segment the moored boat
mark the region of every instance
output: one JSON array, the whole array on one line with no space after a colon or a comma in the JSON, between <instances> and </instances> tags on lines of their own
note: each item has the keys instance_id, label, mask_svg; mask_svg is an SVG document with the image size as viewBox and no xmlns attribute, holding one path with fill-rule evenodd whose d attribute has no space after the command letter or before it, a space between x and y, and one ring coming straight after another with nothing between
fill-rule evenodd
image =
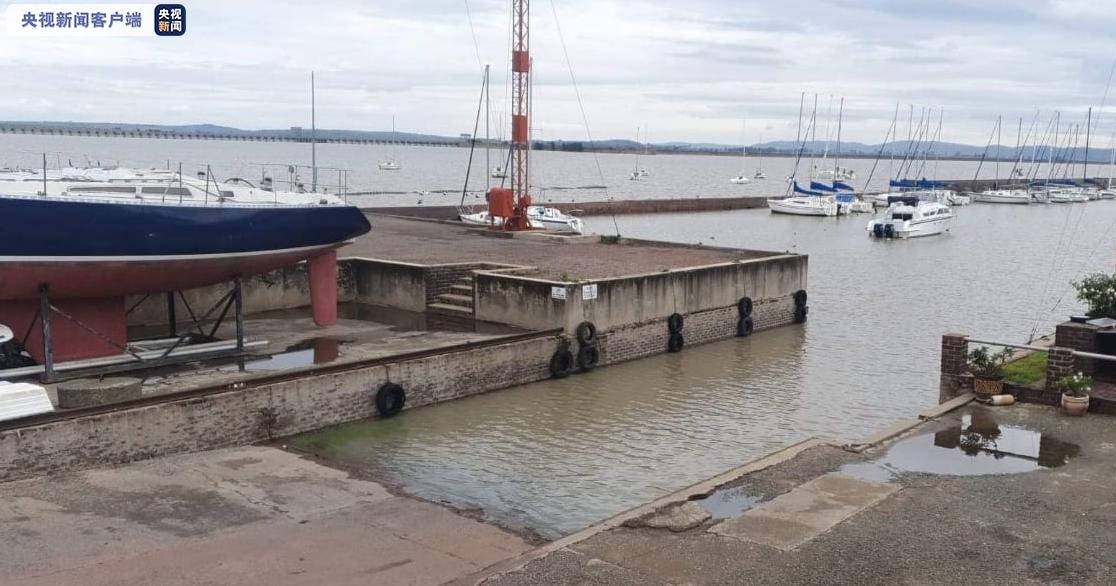
<instances>
[{"instance_id":1,"label":"moored boat","mask_svg":"<svg viewBox=\"0 0 1116 586\"><path fill-rule=\"evenodd\" d=\"M782 199L768 199L767 204L772 213L807 216L838 216L838 204L832 196L795 196Z\"/></svg>"},{"instance_id":2,"label":"moored boat","mask_svg":"<svg viewBox=\"0 0 1116 586\"><path fill-rule=\"evenodd\" d=\"M866 228L869 236L879 238L898 238L903 239L935 235L948 231L954 216L950 207L936 201L921 201L917 197L902 196L894 197L890 206L881 216L870 221Z\"/></svg>"}]
</instances>

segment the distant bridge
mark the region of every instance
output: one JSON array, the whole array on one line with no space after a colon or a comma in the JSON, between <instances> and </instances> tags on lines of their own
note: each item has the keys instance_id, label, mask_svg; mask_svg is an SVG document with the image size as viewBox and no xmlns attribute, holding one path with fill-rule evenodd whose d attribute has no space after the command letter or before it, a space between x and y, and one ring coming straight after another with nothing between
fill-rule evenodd
<instances>
[{"instance_id":1,"label":"distant bridge","mask_svg":"<svg viewBox=\"0 0 1116 586\"><path fill-rule=\"evenodd\" d=\"M293 136L284 134L187 132L157 129L120 127L102 128L74 127L56 127L39 125L0 124L0 134L54 135L62 136L112 137L187 140L214 140L233 141L311 143L309 133ZM469 141L459 139L405 140L396 140L326 137L316 137L316 143L382 145L459 147L467 145Z\"/></svg>"}]
</instances>

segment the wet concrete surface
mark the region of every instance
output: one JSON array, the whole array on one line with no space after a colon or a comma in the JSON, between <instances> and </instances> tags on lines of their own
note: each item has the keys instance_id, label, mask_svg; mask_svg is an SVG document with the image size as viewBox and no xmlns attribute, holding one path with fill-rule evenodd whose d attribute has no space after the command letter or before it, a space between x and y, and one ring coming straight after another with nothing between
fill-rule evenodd
<instances>
[{"instance_id":1,"label":"wet concrete surface","mask_svg":"<svg viewBox=\"0 0 1116 586\"><path fill-rule=\"evenodd\" d=\"M127 466L92 470L0 485L0 583L7 585L230 584L437 584L475 572L530 549L528 544L516 536L427 502L396 496L377 483L359 479L272 447L249 447L156 459Z\"/></svg>"},{"instance_id":2,"label":"wet concrete surface","mask_svg":"<svg viewBox=\"0 0 1116 586\"><path fill-rule=\"evenodd\" d=\"M1116 521L1116 494L1111 483L1116 474L1116 420L1102 416L1069 419L1053 408L1029 405L994 408L972 405L915 428L910 433L857 455L834 446L814 447L781 464L736 479L709 494L735 489L763 503L726 520L712 519L685 532L631 525L605 531L507 573L488 578L486 584L566 584L589 583L628 584L680 583L693 584L956 584L1048 583L1109 584L1116 566L1111 529ZM718 526L749 515L818 478L858 464L887 462L891 473L881 485L893 487L894 492L786 551L750 540L715 534ZM1028 471L1007 471L985 460L990 436L999 441L1002 451L1023 454L1000 459L1038 459L1039 446L1054 445L1054 454L1040 458L1052 466L1032 465ZM984 468L979 474L952 454L946 460L898 457L895 447L916 446L920 452L955 452ZM940 446L925 438L961 436L981 430L986 445L966 450ZM955 463L934 467L903 465L927 461Z\"/></svg>"},{"instance_id":3,"label":"wet concrete surface","mask_svg":"<svg viewBox=\"0 0 1116 586\"><path fill-rule=\"evenodd\" d=\"M729 251L698 247L640 243L628 245L601 244L599 236L576 238L543 234L528 234L517 236L514 244L505 238L483 234L483 230L445 223L412 220L378 215L368 215L374 229L344 249L344 255L423 264L436 264L462 262L492 262L534 267L538 269L537 275L546 278L595 279L656 272L692 266L713 264L772 255L761 251Z\"/></svg>"},{"instance_id":4,"label":"wet concrete surface","mask_svg":"<svg viewBox=\"0 0 1116 586\"><path fill-rule=\"evenodd\" d=\"M362 361L471 343L525 332L523 330L497 324L478 322L468 331L444 329L444 325L428 320L426 314L356 303L346 303L339 306L339 318L335 326L321 327L314 325L309 308L270 311L247 316L245 321L246 341L261 340L268 342L263 346L249 348L247 356L204 360L177 365L152 368L126 373L143 381L142 394L146 396L169 394L195 388L243 382L259 376L285 371L311 370L316 367ZM222 340L235 340L235 324L226 319L214 336ZM47 385L48 393L57 405L55 385ZM148 328L148 334L163 335ZM143 334L143 330L135 330L132 335Z\"/></svg>"}]
</instances>

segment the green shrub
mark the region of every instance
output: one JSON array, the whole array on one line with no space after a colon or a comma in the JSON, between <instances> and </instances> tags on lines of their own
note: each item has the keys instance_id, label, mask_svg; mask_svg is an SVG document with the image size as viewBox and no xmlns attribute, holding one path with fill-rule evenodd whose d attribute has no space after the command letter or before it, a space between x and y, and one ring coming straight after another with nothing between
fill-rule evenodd
<instances>
[{"instance_id":1,"label":"green shrub","mask_svg":"<svg viewBox=\"0 0 1116 586\"><path fill-rule=\"evenodd\" d=\"M982 346L970 352L967 357L967 360L970 372L975 376L984 379L998 379L1003 377L1003 371L1005 363L1012 355L1013 351L1006 348L1000 352L996 353L991 353L988 348Z\"/></svg>"},{"instance_id":2,"label":"green shrub","mask_svg":"<svg viewBox=\"0 0 1116 586\"><path fill-rule=\"evenodd\" d=\"M1087 276L1081 280L1072 283L1077 293L1077 299L1088 306L1088 316L1095 318L1107 317L1116 319L1116 275L1111 275L1100 273L1096 273Z\"/></svg>"}]
</instances>

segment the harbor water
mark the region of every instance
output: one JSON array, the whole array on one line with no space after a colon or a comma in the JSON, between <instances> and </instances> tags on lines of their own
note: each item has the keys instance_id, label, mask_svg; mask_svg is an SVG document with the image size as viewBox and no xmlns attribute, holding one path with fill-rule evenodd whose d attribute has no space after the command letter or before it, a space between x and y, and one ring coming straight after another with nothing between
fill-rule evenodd
<instances>
[{"instance_id":1,"label":"harbor water","mask_svg":"<svg viewBox=\"0 0 1116 586\"><path fill-rule=\"evenodd\" d=\"M1091 271L1112 271L1116 200L1082 204L1013 206L977 205L959 208L950 234L911 241L877 241L865 234L866 217L819 218L775 216L765 210L633 216L587 218L590 231L679 242L797 252L810 255L810 320L803 326L792 326L603 369L406 412L392 419L346 425L291 439L293 445L339 460L412 494L463 509L473 509L506 526L555 538L809 436L854 440L936 402L940 335L952 331L1015 342L1049 332L1055 323L1080 310L1068 282ZM651 175L638 183L625 180L635 162L632 155L599 155L604 182L591 154L539 152L533 155L535 185L564 188L541 191L539 200L583 201L616 198L706 197L780 194L792 162L784 158L764 162L770 179L740 187L727 181L741 169L739 157L657 156L640 159ZM49 164L89 161L130 166L209 165L219 178L258 175L257 162L309 162L308 146L292 144L5 135L0 150L0 165L36 166L46 150ZM371 205L455 204L460 195L417 194L461 187L467 150L452 148L400 148L403 171L379 172L374 165L391 147L324 145L318 148L318 164L355 169L349 186L385 195L364 196ZM935 175L941 178L972 178L976 163L942 161ZM864 181L874 161L847 161ZM472 187L484 188L483 164ZM886 165L877 180L886 182Z\"/></svg>"}]
</instances>

